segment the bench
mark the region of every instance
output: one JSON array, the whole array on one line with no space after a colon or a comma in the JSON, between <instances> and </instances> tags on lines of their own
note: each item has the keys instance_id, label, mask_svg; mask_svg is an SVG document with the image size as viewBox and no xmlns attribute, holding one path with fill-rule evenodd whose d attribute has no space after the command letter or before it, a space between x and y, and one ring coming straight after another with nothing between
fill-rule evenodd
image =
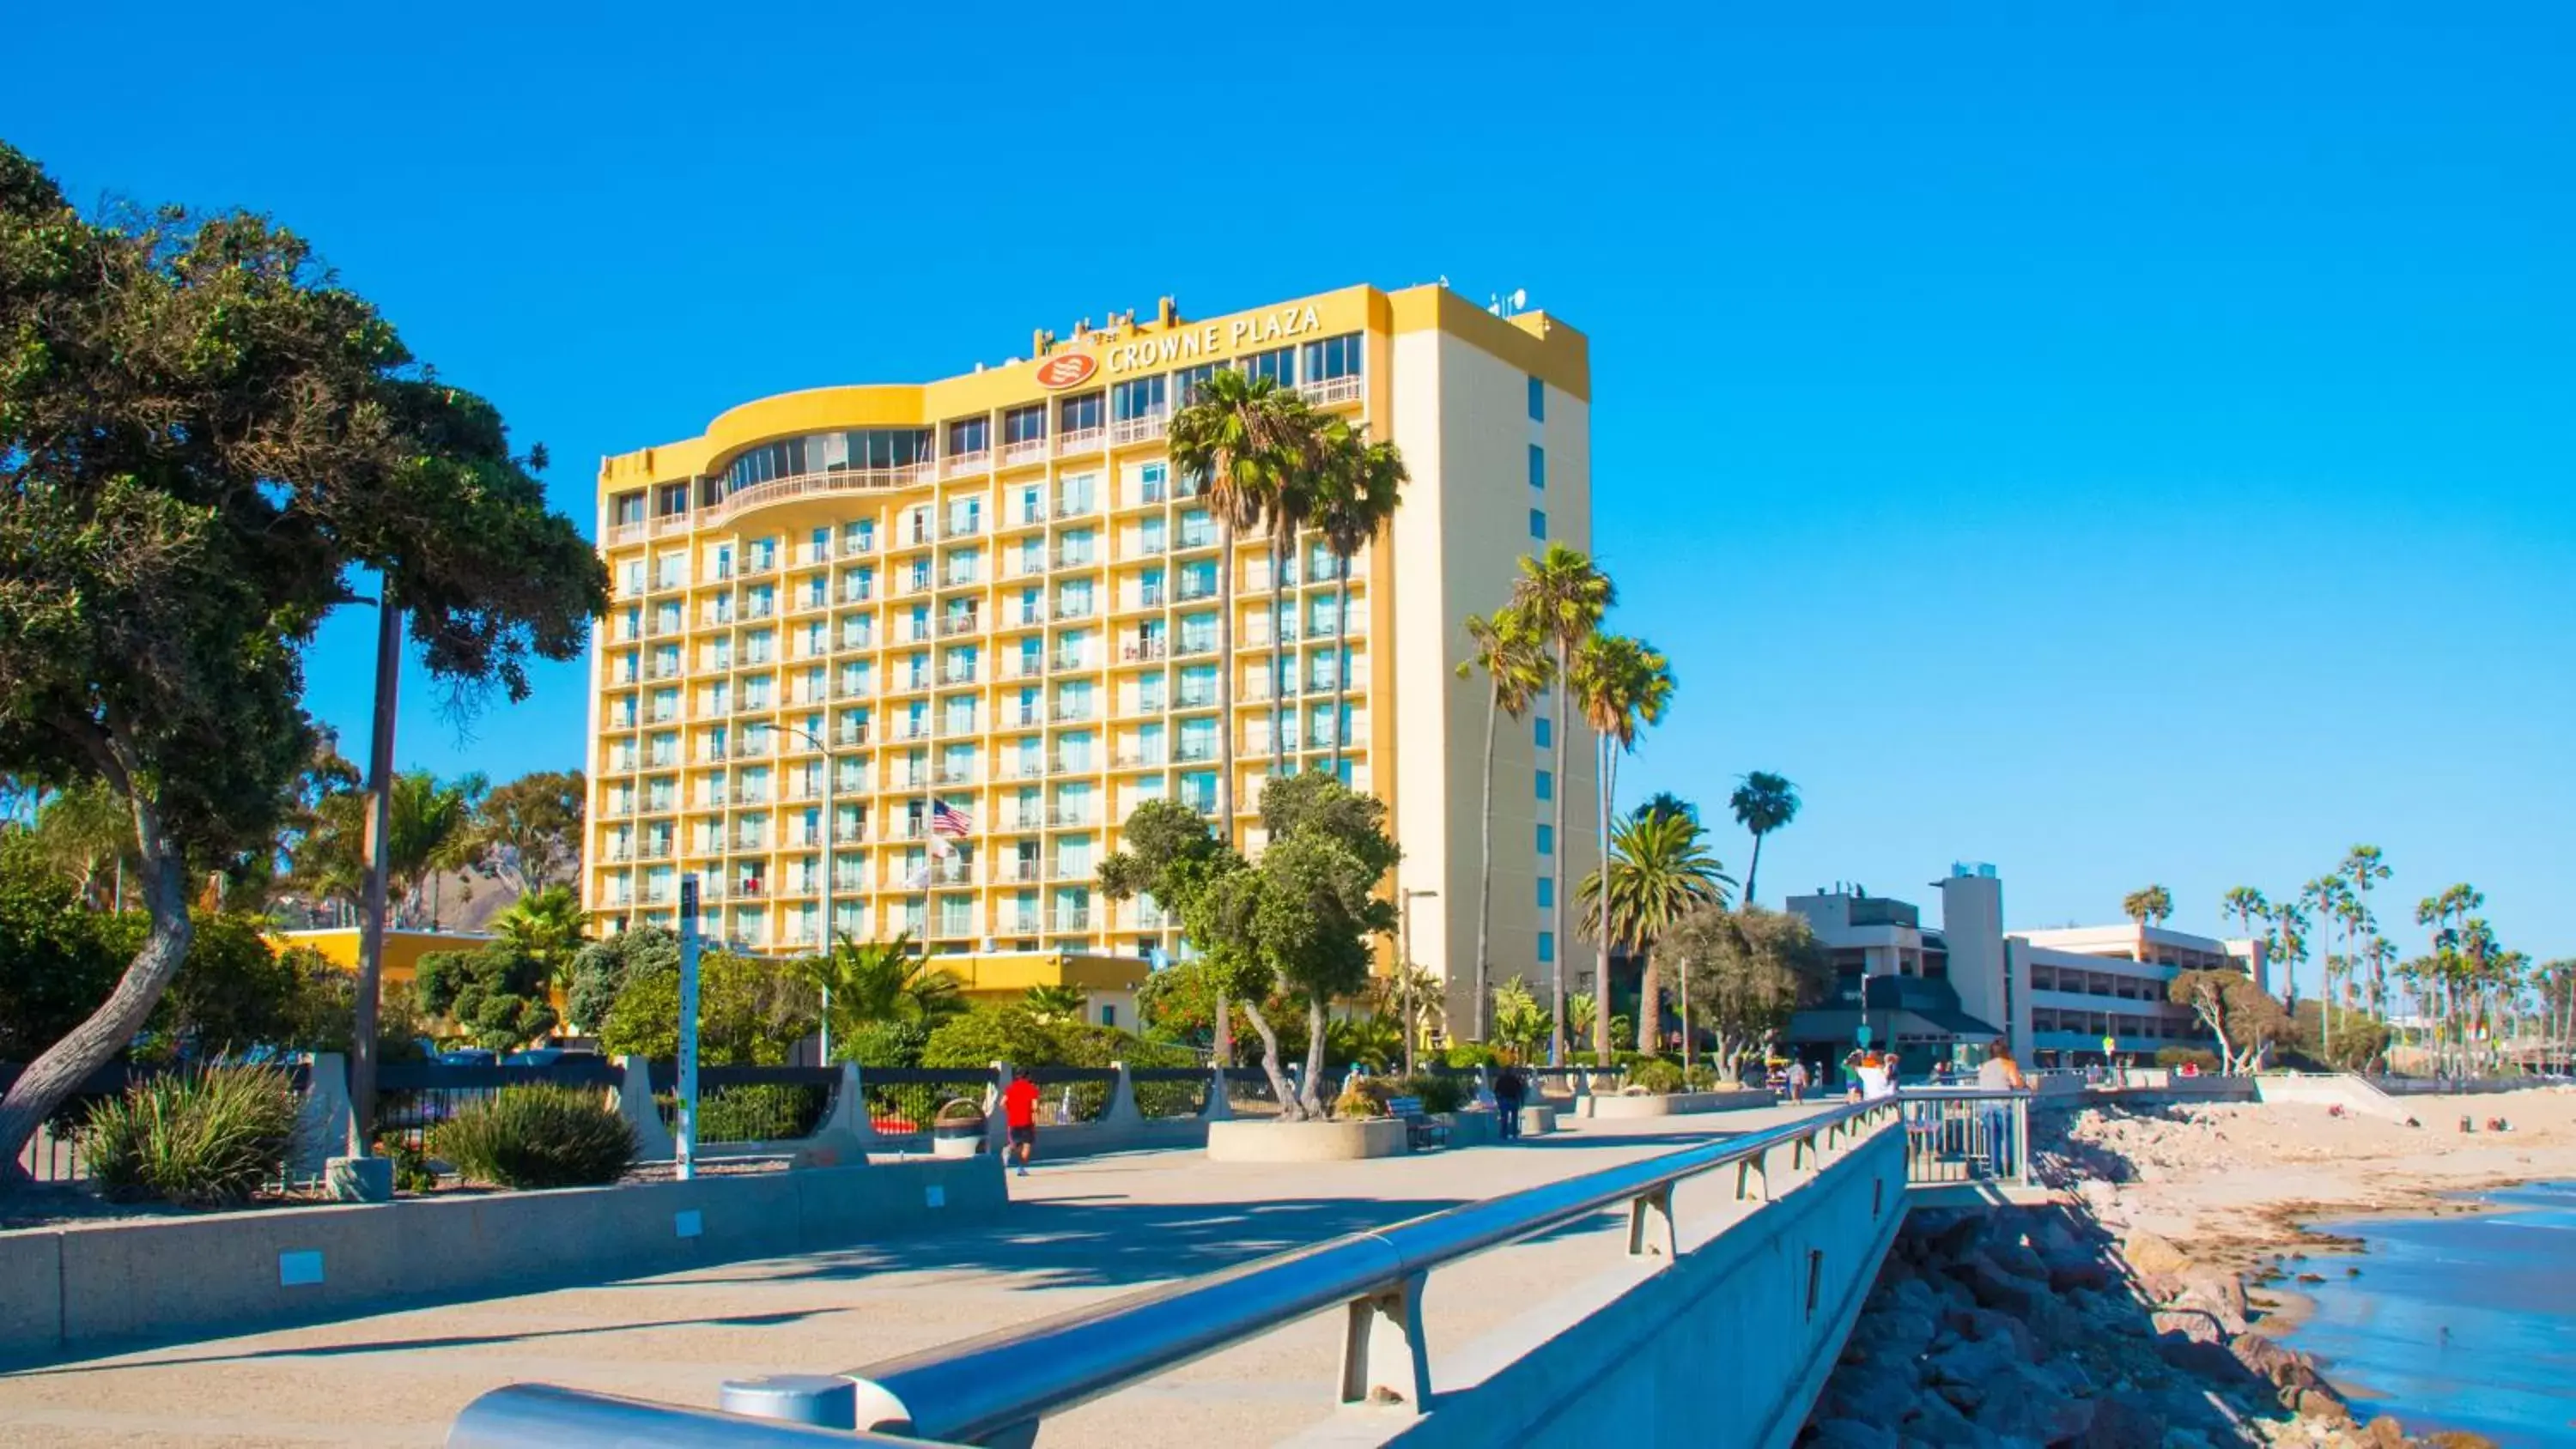
<instances>
[{"instance_id":1,"label":"bench","mask_svg":"<svg viewBox=\"0 0 2576 1449\"><path fill-rule=\"evenodd\" d=\"M1388 1115L1406 1123L1409 1150L1420 1151L1430 1148L1446 1148L1450 1129L1446 1124L1432 1121L1425 1115L1421 1098L1408 1096L1389 1099L1387 1106Z\"/></svg>"}]
</instances>

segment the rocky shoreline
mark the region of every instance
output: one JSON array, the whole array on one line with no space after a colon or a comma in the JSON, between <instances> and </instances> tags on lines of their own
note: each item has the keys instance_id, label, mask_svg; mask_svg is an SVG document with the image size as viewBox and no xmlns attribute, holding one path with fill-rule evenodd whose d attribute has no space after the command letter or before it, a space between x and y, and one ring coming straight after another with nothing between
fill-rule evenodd
<instances>
[{"instance_id":1,"label":"rocky shoreline","mask_svg":"<svg viewBox=\"0 0 2576 1449\"><path fill-rule=\"evenodd\" d=\"M2261 1308L2238 1271L2195 1259L2152 1231L2114 1237L2079 1206L1912 1213L1810 1418L1802 1443L1820 1449L2020 1449L2024 1445L2082 1449L2192 1449L2231 1444L2272 1444L2298 1449L2394 1449L2420 1443L2466 1446L2457 1435L2417 1441L2384 1414L2363 1422L2310 1357L2263 1332Z\"/></svg>"}]
</instances>

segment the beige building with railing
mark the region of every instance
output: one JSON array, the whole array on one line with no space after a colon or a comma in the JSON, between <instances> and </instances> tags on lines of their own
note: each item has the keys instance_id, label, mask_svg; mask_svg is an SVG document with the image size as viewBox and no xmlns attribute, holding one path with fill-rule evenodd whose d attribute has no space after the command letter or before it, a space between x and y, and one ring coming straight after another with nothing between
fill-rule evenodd
<instances>
[{"instance_id":1,"label":"beige building with railing","mask_svg":"<svg viewBox=\"0 0 2576 1449\"><path fill-rule=\"evenodd\" d=\"M1175 924L1150 901L1106 902L1094 880L1128 813L1148 798L1180 799L1215 817L1223 742L1233 742L1236 840L1257 849L1259 787L1274 770L1329 769L1387 801L1405 859L1415 960L1463 980L1473 965L1486 691L1450 673L1465 651L1464 619L1505 597L1519 557L1554 540L1589 549L1588 344L1542 312L1499 315L1438 286L1386 292L1362 286L1198 321L1174 309L1033 338L1032 354L931 383L822 388L758 400L719 415L700 436L602 460L599 528L615 601L595 645L587 905L608 921L676 923L681 874L698 876L703 930L753 952L809 951L832 929L865 939L910 932L940 952L1077 959L1173 951ZM1401 448L1412 476L1392 527L1352 559L1338 559L1310 532L1275 574L1268 535L1237 537L1228 558L1216 519L1169 463L1163 436L1173 409L1217 366L1267 374ZM1545 727L1505 720L1495 767L1495 977L1540 980L1563 945L1544 936L1550 893L1592 868L1589 737L1569 740L1569 780L1547 777ZM1233 651L1219 656L1220 569L1233 572ZM1549 794L1569 789L1569 840L1544 830Z\"/></svg>"}]
</instances>

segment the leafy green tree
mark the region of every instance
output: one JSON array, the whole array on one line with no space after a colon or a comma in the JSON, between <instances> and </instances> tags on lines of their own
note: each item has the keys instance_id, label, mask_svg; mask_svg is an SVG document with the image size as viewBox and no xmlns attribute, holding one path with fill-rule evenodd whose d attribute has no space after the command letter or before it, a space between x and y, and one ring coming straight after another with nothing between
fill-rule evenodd
<instances>
[{"instance_id":1,"label":"leafy green tree","mask_svg":"<svg viewBox=\"0 0 2576 1449\"><path fill-rule=\"evenodd\" d=\"M95 910L123 909L123 876L132 858L133 827L130 813L121 798L100 780L77 780L70 788L54 792L37 810L32 837L51 865L73 884L83 903Z\"/></svg>"},{"instance_id":2,"label":"leafy green tree","mask_svg":"<svg viewBox=\"0 0 2576 1449\"><path fill-rule=\"evenodd\" d=\"M814 987L800 974L777 963L727 951L707 951L700 958L700 1060L708 1065L784 1065L795 1045L814 1033L819 1023L819 1001ZM636 1054L658 1059L675 1058L678 1049L680 984L676 952L666 968L656 956L640 956L630 963L629 977L600 1029L602 1051L613 1058Z\"/></svg>"},{"instance_id":3,"label":"leafy green tree","mask_svg":"<svg viewBox=\"0 0 2576 1449\"><path fill-rule=\"evenodd\" d=\"M1661 1049L1661 985L1659 948L1665 935L1683 919L1705 906L1725 906L1732 880L1706 848L1706 833L1686 809L1637 814L1614 829L1605 869L1588 873L1580 886L1583 904L1605 919L1611 940L1643 958L1636 1050L1652 1053Z\"/></svg>"},{"instance_id":4,"label":"leafy green tree","mask_svg":"<svg viewBox=\"0 0 2576 1449\"><path fill-rule=\"evenodd\" d=\"M665 928L645 924L587 943L576 952L571 969L571 983L566 992L566 1017L578 1030L593 1033L600 1031L629 981L658 972L669 974L676 984L680 950L677 936Z\"/></svg>"},{"instance_id":5,"label":"leafy green tree","mask_svg":"<svg viewBox=\"0 0 2576 1449\"><path fill-rule=\"evenodd\" d=\"M1185 485L1200 489L1219 530L1217 658L1232 660L1237 533L1257 526L1270 515L1308 455L1314 427L1313 416L1297 393L1271 378L1220 367L1182 399L1167 428L1167 446L1174 471ZM1218 730L1220 839L1231 844L1235 829L1234 730ZM1219 669L1219 718L1233 720L1233 670Z\"/></svg>"},{"instance_id":6,"label":"leafy green tree","mask_svg":"<svg viewBox=\"0 0 2576 1449\"><path fill-rule=\"evenodd\" d=\"M1484 1041L1488 1031L1495 755L1498 719L1505 715L1520 721L1553 676L1553 662L1538 634L1516 612L1504 607L1488 617L1470 616L1465 624L1472 652L1456 666L1457 678L1466 679L1481 671L1488 683L1488 707L1484 746L1477 939L1471 1037Z\"/></svg>"},{"instance_id":7,"label":"leafy green tree","mask_svg":"<svg viewBox=\"0 0 2576 1449\"><path fill-rule=\"evenodd\" d=\"M549 975L544 962L504 941L469 952L435 952L422 956L413 981L417 1004L426 1016L451 1022L478 1046L494 1052L509 1052L550 1033L559 1020L547 996Z\"/></svg>"},{"instance_id":8,"label":"leafy green tree","mask_svg":"<svg viewBox=\"0 0 2576 1449\"><path fill-rule=\"evenodd\" d=\"M583 944L589 918L572 890L565 886L548 886L520 897L490 921L491 931L515 950L536 962L550 985L568 992L572 985L573 967Z\"/></svg>"},{"instance_id":9,"label":"leafy green tree","mask_svg":"<svg viewBox=\"0 0 2576 1449\"><path fill-rule=\"evenodd\" d=\"M1640 640L1597 632L1585 641L1569 678L1569 692L1576 697L1598 747L1597 796L1598 855L1607 862L1612 850L1613 812L1618 758L1633 749L1641 730L1661 721L1674 688L1667 659ZM1613 936L1609 898L1596 892L1597 991L1606 1006L1611 994L1610 959ZM1613 1050L1607 1009L1590 1024L1596 1061L1608 1061Z\"/></svg>"},{"instance_id":10,"label":"leafy green tree","mask_svg":"<svg viewBox=\"0 0 2576 1449\"><path fill-rule=\"evenodd\" d=\"M1250 1024L1242 1015L1240 1003L1225 996L1221 982L1201 959L1184 959L1150 973L1138 992L1138 1015L1147 1035L1155 1040L1195 1044L1213 1042L1219 1003L1234 1018L1228 1040L1251 1040Z\"/></svg>"},{"instance_id":11,"label":"leafy green tree","mask_svg":"<svg viewBox=\"0 0 2576 1449\"><path fill-rule=\"evenodd\" d=\"M1546 1012L1521 978L1513 977L1494 990L1494 1039L1513 1049L1524 1063L1529 1060L1541 1042L1550 1036L1552 1027Z\"/></svg>"},{"instance_id":12,"label":"leafy green tree","mask_svg":"<svg viewBox=\"0 0 2576 1449\"><path fill-rule=\"evenodd\" d=\"M2123 913L2141 926L2159 925L2172 914L2172 902L2170 894L2162 885L2152 885L2129 893L2122 900Z\"/></svg>"},{"instance_id":13,"label":"leafy green tree","mask_svg":"<svg viewBox=\"0 0 2576 1449\"><path fill-rule=\"evenodd\" d=\"M581 771L545 771L532 773L488 791L476 805L465 848L478 870L502 882L511 892L524 895L569 882L580 863L586 800L586 779Z\"/></svg>"},{"instance_id":14,"label":"leafy green tree","mask_svg":"<svg viewBox=\"0 0 2576 1449\"><path fill-rule=\"evenodd\" d=\"M1823 1001L1833 986L1831 960L1803 917L1748 905L1734 912L1711 904L1683 919L1668 932L1669 949L1683 968L1683 999L1697 1014L1685 1016L1685 1069L1689 1068L1698 1031L1714 1036L1714 1054L1721 1076L1737 1076L1746 1053L1769 1046L1797 1009Z\"/></svg>"},{"instance_id":15,"label":"leafy green tree","mask_svg":"<svg viewBox=\"0 0 2576 1449\"><path fill-rule=\"evenodd\" d=\"M1802 803L1794 783L1783 776L1772 772L1754 771L1742 776L1728 803L1736 821L1752 835L1753 843L1743 897L1746 904L1753 904L1761 847L1766 836L1794 822Z\"/></svg>"},{"instance_id":16,"label":"leafy green tree","mask_svg":"<svg viewBox=\"0 0 2576 1449\"><path fill-rule=\"evenodd\" d=\"M1358 1063L1377 1073L1385 1073L1400 1061L1403 1049L1403 1027L1397 1019L1382 1014L1370 1013L1331 1020L1326 1026L1325 1053L1327 1075L1332 1065Z\"/></svg>"},{"instance_id":17,"label":"leafy green tree","mask_svg":"<svg viewBox=\"0 0 2576 1449\"><path fill-rule=\"evenodd\" d=\"M89 909L73 879L60 870L51 852L27 831L0 830L0 1061L25 1062L78 1025L114 986L130 953L130 941L112 915Z\"/></svg>"},{"instance_id":18,"label":"leafy green tree","mask_svg":"<svg viewBox=\"0 0 2576 1449\"><path fill-rule=\"evenodd\" d=\"M1551 543L1542 554L1522 558L1508 605L1516 618L1552 650L1551 678L1571 682L1573 659L1585 640L1594 633L1616 598L1613 584L1588 556L1561 543ZM1560 871L1549 919L1554 952L1550 965L1551 1061L1562 1062L1565 1050L1565 996L1564 963L1572 939L1565 930L1567 892ZM1550 833L1560 855L1545 867L1555 870L1565 851L1566 753L1569 697L1574 691L1569 688L1555 691L1550 764L1552 781Z\"/></svg>"},{"instance_id":19,"label":"leafy green tree","mask_svg":"<svg viewBox=\"0 0 2576 1449\"><path fill-rule=\"evenodd\" d=\"M92 221L24 154L0 145L0 326L12 359L0 377L0 556L11 560L0 616L0 774L105 782L129 807L136 837L134 886L151 924L124 976L93 1014L33 1061L0 1102L0 1174L14 1175L21 1145L78 1082L135 1036L184 961L191 941L189 862L231 860L273 846L289 782L312 753L316 735L301 705L303 649L360 569L387 577L432 674L468 699L485 686L524 696L529 656L572 660L605 599L605 570L577 527L546 509L538 450L514 456L492 407L420 369L375 309L313 264L307 243L251 214L193 217L175 208Z\"/></svg>"},{"instance_id":20,"label":"leafy green tree","mask_svg":"<svg viewBox=\"0 0 2576 1449\"><path fill-rule=\"evenodd\" d=\"M2258 1070L2272 1045L2291 1036L2292 1022L2279 1003L2255 985L2246 974L2230 969L2182 971L2167 986L2170 1001L2189 1007L2217 1041L2223 1070L2233 1075Z\"/></svg>"},{"instance_id":21,"label":"leafy green tree","mask_svg":"<svg viewBox=\"0 0 2576 1449\"><path fill-rule=\"evenodd\" d=\"M1180 915L1182 900L1204 890L1215 878L1243 867L1242 857L1211 833L1207 822L1192 808L1173 800L1152 800L1139 805L1122 828L1122 849L1103 859L1098 882L1103 895L1114 902L1146 895ZM1205 981L1213 993L1211 1007L1204 1015L1218 1063L1233 1064L1234 1026L1240 1016L1249 1025L1241 1005L1232 1000L1233 968L1207 965L1194 972L1194 979ZM1173 1026L1178 1019L1167 1007L1163 1020Z\"/></svg>"},{"instance_id":22,"label":"leafy green tree","mask_svg":"<svg viewBox=\"0 0 2576 1449\"><path fill-rule=\"evenodd\" d=\"M2319 1000L2300 1001L2292 1013L2289 1043L2306 1058L2339 1071L2365 1071L2382 1057L2392 1036L2386 1025L2361 1011ZM2330 1011L2335 1018L2330 1029L2326 1019Z\"/></svg>"}]
</instances>

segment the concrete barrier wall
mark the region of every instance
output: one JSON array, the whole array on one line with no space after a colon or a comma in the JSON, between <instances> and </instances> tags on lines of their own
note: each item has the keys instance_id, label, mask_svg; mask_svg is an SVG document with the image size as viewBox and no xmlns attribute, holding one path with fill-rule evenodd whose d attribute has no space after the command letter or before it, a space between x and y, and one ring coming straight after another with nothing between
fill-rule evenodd
<instances>
[{"instance_id":1,"label":"concrete barrier wall","mask_svg":"<svg viewBox=\"0 0 2576 1449\"><path fill-rule=\"evenodd\" d=\"M1835 1360L1906 1210L1902 1131L1890 1125L1813 1172L1793 1173L1788 1147L1773 1154L1774 1202L1726 1209L1733 1219L1694 1247L1694 1203L1685 1189L1683 1255L1675 1261L1613 1259L1599 1279L1534 1312L1547 1323L1533 1329L1527 1319L1449 1357L1444 1345L1433 1345L1435 1396L1429 1412L1413 1420L1353 1409L1293 1442L1307 1447L1389 1444L1415 1449L1532 1444L1687 1444L1725 1449L1782 1449L1792 1442ZM1697 1192L1724 1197L1735 1174L1723 1171L1702 1177ZM1434 1273L1426 1293L1441 1292Z\"/></svg>"},{"instance_id":2,"label":"concrete barrier wall","mask_svg":"<svg viewBox=\"0 0 2576 1449\"><path fill-rule=\"evenodd\" d=\"M2397 1102L2361 1078L2339 1075L2287 1075L2265 1074L2251 1079L2255 1100L2265 1103L2292 1103L2323 1106L2340 1106L2348 1111L2389 1120L2402 1120L2410 1114Z\"/></svg>"},{"instance_id":3,"label":"concrete barrier wall","mask_svg":"<svg viewBox=\"0 0 2576 1449\"><path fill-rule=\"evenodd\" d=\"M555 1191L449 1195L372 1205L319 1206L128 1221L0 1234L0 1361L94 1352L121 1341L239 1332L283 1323L377 1312L421 1301L496 1295L565 1284L630 1278L741 1259L827 1250L940 1223L991 1218L1008 1206L999 1161L989 1157L706 1177L691 1181Z\"/></svg>"},{"instance_id":4,"label":"concrete barrier wall","mask_svg":"<svg viewBox=\"0 0 2576 1449\"><path fill-rule=\"evenodd\" d=\"M1754 1109L1774 1105L1778 1096L1768 1089L1741 1089L1730 1091L1689 1092L1665 1094L1593 1094L1574 1099L1578 1115L1593 1118L1622 1119L1662 1117Z\"/></svg>"}]
</instances>

